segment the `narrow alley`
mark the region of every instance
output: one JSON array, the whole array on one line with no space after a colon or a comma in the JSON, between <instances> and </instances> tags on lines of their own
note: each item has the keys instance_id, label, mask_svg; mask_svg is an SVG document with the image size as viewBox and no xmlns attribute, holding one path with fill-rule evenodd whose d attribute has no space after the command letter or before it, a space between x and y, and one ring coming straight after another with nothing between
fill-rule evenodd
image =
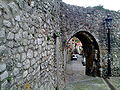
<instances>
[{"instance_id":1,"label":"narrow alley","mask_svg":"<svg viewBox=\"0 0 120 90\"><path fill-rule=\"evenodd\" d=\"M62 90L110 90L108 86L102 78L89 76L85 75L85 66L82 65L82 58L83 60L82 56L79 55L77 59L78 60L71 61L67 64L66 69L65 84L66 82L65 88Z\"/></svg>"}]
</instances>

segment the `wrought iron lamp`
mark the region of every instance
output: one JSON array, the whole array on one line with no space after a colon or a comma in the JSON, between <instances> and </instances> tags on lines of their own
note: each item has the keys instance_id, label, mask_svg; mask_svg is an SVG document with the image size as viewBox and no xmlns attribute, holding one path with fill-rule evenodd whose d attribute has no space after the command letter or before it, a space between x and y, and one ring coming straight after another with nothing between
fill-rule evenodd
<instances>
[{"instance_id":1,"label":"wrought iron lamp","mask_svg":"<svg viewBox=\"0 0 120 90\"><path fill-rule=\"evenodd\" d=\"M107 76L110 77L111 75L111 39L110 32L112 25L112 17L109 15L108 14L106 19L105 17L105 21L107 32L107 40L108 46L107 44L108 50L108 63L107 72Z\"/></svg>"}]
</instances>

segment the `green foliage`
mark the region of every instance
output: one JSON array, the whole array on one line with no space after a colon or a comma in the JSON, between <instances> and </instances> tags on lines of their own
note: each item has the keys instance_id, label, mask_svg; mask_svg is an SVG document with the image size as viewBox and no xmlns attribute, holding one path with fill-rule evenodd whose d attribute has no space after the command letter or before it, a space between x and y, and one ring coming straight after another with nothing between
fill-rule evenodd
<instances>
[{"instance_id":1,"label":"green foliage","mask_svg":"<svg viewBox=\"0 0 120 90\"><path fill-rule=\"evenodd\" d=\"M94 6L94 8L99 9L104 9L102 5L97 5L99 6Z\"/></svg>"},{"instance_id":2,"label":"green foliage","mask_svg":"<svg viewBox=\"0 0 120 90\"><path fill-rule=\"evenodd\" d=\"M55 34L58 38L61 34L60 32L55 32Z\"/></svg>"},{"instance_id":3,"label":"green foliage","mask_svg":"<svg viewBox=\"0 0 120 90\"><path fill-rule=\"evenodd\" d=\"M119 13L120 13L120 10L116 11Z\"/></svg>"},{"instance_id":4,"label":"green foliage","mask_svg":"<svg viewBox=\"0 0 120 90\"><path fill-rule=\"evenodd\" d=\"M51 36L47 36L47 41L53 40L52 39L52 38L60 37L61 36L61 32L55 32L53 35L53 37Z\"/></svg>"},{"instance_id":5,"label":"green foliage","mask_svg":"<svg viewBox=\"0 0 120 90\"><path fill-rule=\"evenodd\" d=\"M99 10L107 10L105 9L104 9L103 5L100 5L92 7Z\"/></svg>"},{"instance_id":6,"label":"green foliage","mask_svg":"<svg viewBox=\"0 0 120 90\"><path fill-rule=\"evenodd\" d=\"M77 43L81 41L77 38L75 37L74 37L73 36L73 40Z\"/></svg>"},{"instance_id":7,"label":"green foliage","mask_svg":"<svg viewBox=\"0 0 120 90\"><path fill-rule=\"evenodd\" d=\"M51 39L51 37L49 36L47 36L47 41L50 41Z\"/></svg>"},{"instance_id":8,"label":"green foliage","mask_svg":"<svg viewBox=\"0 0 120 90\"><path fill-rule=\"evenodd\" d=\"M10 76L5 79L9 82L12 80L12 77Z\"/></svg>"}]
</instances>

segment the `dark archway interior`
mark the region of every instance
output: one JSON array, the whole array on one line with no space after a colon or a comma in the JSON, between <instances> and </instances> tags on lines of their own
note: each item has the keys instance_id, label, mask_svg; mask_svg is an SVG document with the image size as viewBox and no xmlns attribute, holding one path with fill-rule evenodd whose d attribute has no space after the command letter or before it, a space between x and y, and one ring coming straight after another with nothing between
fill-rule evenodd
<instances>
[{"instance_id":1,"label":"dark archway interior","mask_svg":"<svg viewBox=\"0 0 120 90\"><path fill-rule=\"evenodd\" d=\"M94 37L89 33L84 31L79 31L81 32L76 33L74 36L78 38L82 43L83 44L83 48L84 54L86 58L86 72L85 70L86 75L95 76L93 75L98 76L100 76L100 70L99 72L100 64L100 54L99 47ZM98 53L95 52L96 50L97 52Z\"/></svg>"}]
</instances>

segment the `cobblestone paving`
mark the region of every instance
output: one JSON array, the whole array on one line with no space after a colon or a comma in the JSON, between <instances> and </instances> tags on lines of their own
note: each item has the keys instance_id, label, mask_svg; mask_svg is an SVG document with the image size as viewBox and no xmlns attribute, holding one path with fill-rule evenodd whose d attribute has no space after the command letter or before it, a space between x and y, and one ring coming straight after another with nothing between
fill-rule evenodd
<instances>
[{"instance_id":1,"label":"cobblestone paving","mask_svg":"<svg viewBox=\"0 0 120 90\"><path fill-rule=\"evenodd\" d=\"M111 77L109 80L114 87L118 90L120 90L120 77Z\"/></svg>"},{"instance_id":2,"label":"cobblestone paving","mask_svg":"<svg viewBox=\"0 0 120 90\"><path fill-rule=\"evenodd\" d=\"M66 76L65 80L66 84L64 89L62 90L110 90L103 80L102 78L97 77L93 77L85 75L85 66L82 66L81 61L82 58L80 56L77 61L72 61L67 64L66 71Z\"/></svg>"}]
</instances>

